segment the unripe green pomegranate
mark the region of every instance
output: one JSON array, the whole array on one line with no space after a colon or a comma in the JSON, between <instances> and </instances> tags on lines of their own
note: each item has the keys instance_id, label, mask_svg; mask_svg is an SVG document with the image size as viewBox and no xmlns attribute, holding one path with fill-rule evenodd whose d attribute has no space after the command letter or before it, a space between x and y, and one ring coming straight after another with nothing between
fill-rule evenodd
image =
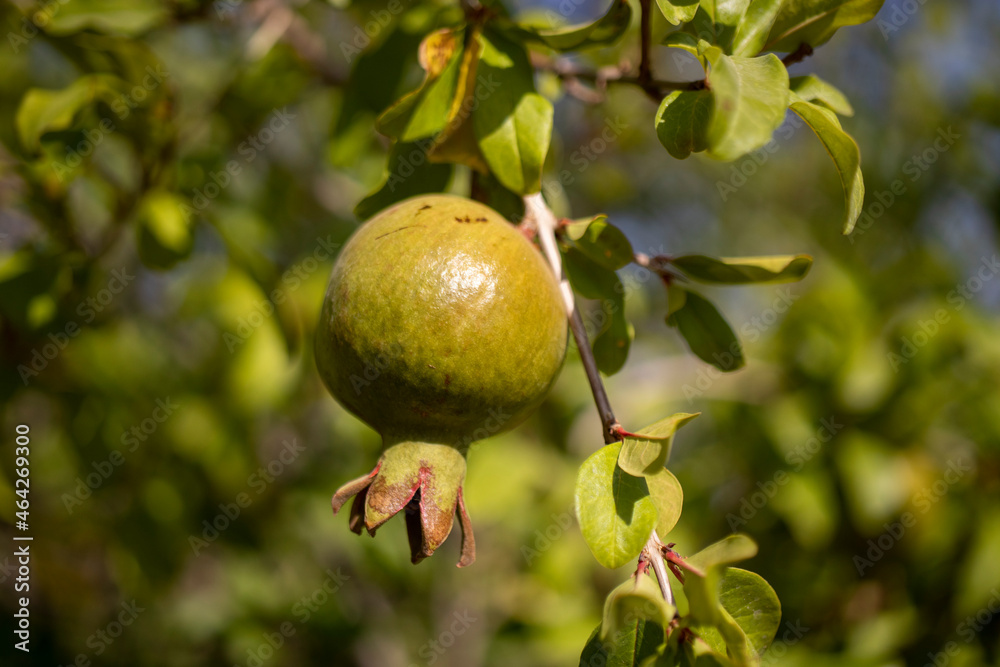
<instances>
[{"instance_id":1,"label":"unripe green pomegranate","mask_svg":"<svg viewBox=\"0 0 1000 667\"><path fill-rule=\"evenodd\" d=\"M316 356L319 373L335 399L383 436L383 454L372 472L339 488L331 500L335 514L353 495L349 527L359 535L364 527L371 533L404 508L413 563L431 555L449 535L456 513L463 531L461 568L475 559L474 538L464 504L465 451L473 441L514 428L541 403L561 367L567 342L567 319L558 284L538 250L498 213L477 202L454 196L434 195L412 198L387 209L361 226L342 250L331 274L316 335Z\"/></svg>"}]
</instances>

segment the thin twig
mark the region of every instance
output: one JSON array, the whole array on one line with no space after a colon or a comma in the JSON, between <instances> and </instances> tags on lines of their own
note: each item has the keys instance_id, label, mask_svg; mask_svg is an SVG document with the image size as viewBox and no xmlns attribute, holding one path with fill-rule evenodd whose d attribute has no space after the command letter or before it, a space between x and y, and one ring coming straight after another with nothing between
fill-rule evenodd
<instances>
[{"instance_id":1,"label":"thin twig","mask_svg":"<svg viewBox=\"0 0 1000 667\"><path fill-rule=\"evenodd\" d=\"M700 569L690 564L676 552L668 547L664 547L661 552L668 562L669 563L674 565L681 569L686 570L700 577L705 577L706 573Z\"/></svg>"},{"instance_id":2,"label":"thin twig","mask_svg":"<svg viewBox=\"0 0 1000 667\"><path fill-rule=\"evenodd\" d=\"M652 72L650 51L651 39L651 0L639 0L641 13L640 20L640 46L641 50L639 70L639 85L653 101L659 102L663 96L659 87L655 84Z\"/></svg>"},{"instance_id":3,"label":"thin twig","mask_svg":"<svg viewBox=\"0 0 1000 667\"><path fill-rule=\"evenodd\" d=\"M606 444L620 440L621 427L614 416L607 393L600 376L579 311L576 307L572 291L564 275L556 239L557 220L540 193L524 196L527 223L534 223L544 253L560 283L570 321L570 325L580 353L601 419ZM664 547L654 528L640 557L640 567L644 560L650 563L665 601L673 607L675 604L663 558Z\"/></svg>"},{"instance_id":4,"label":"thin twig","mask_svg":"<svg viewBox=\"0 0 1000 667\"><path fill-rule=\"evenodd\" d=\"M575 303L571 288L563 273L555 235L558 222L542 197L541 193L524 196L527 217L534 221L542 248L553 271L560 281L560 288L564 298L571 329L581 357L602 423L605 444L617 441L616 429L619 425L615 417L592 352L584 324Z\"/></svg>"},{"instance_id":5,"label":"thin twig","mask_svg":"<svg viewBox=\"0 0 1000 667\"><path fill-rule=\"evenodd\" d=\"M602 90L610 83L637 85L646 90L648 87L657 91L656 101L659 102L668 91L683 90L699 90L705 87L705 80L685 81L675 81L651 79L644 81L641 77L629 74L630 68L626 65L607 67L596 70L581 68L565 60L554 60L533 52L531 55L532 63L537 70L551 72L564 81L586 81L593 84L597 89Z\"/></svg>"},{"instance_id":6,"label":"thin twig","mask_svg":"<svg viewBox=\"0 0 1000 667\"><path fill-rule=\"evenodd\" d=\"M662 556L662 544L654 528L645 547L649 560L651 563L662 594L666 602L672 606L675 606L673 595L669 584L667 572Z\"/></svg>"},{"instance_id":7,"label":"thin twig","mask_svg":"<svg viewBox=\"0 0 1000 667\"><path fill-rule=\"evenodd\" d=\"M813 54L814 50L808 43L802 42L796 50L788 54L782 59L782 63L786 66L786 68L803 60Z\"/></svg>"}]
</instances>

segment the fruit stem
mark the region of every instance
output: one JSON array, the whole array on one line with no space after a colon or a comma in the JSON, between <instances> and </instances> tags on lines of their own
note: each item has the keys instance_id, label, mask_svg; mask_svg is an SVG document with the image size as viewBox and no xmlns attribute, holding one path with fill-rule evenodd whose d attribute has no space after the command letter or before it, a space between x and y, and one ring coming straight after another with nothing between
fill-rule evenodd
<instances>
[{"instance_id":1,"label":"fruit stem","mask_svg":"<svg viewBox=\"0 0 1000 667\"><path fill-rule=\"evenodd\" d=\"M558 222L542 197L541 192L524 196L527 217L534 222L543 251L560 284L567 310L570 325L594 398L602 422L605 445L622 439L616 435L620 425L616 419L594 358L584 324L575 303L571 287L564 274L555 235Z\"/></svg>"}]
</instances>

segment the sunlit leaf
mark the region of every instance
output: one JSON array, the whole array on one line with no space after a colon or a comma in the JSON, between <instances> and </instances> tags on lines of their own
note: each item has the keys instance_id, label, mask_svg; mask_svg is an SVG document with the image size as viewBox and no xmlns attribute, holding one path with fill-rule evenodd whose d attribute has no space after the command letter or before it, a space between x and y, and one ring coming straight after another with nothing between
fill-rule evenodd
<instances>
[{"instance_id":1,"label":"sunlit leaf","mask_svg":"<svg viewBox=\"0 0 1000 667\"><path fill-rule=\"evenodd\" d=\"M670 155L677 159L686 159L691 153L704 151L708 146L707 134L712 116L714 100L712 92L707 90L693 90L691 91L674 91L664 98L656 114L654 121L657 137Z\"/></svg>"},{"instance_id":2,"label":"sunlit leaf","mask_svg":"<svg viewBox=\"0 0 1000 667\"><path fill-rule=\"evenodd\" d=\"M670 263L682 271L687 277L704 283L725 284L769 283L792 282L800 280L806 276L812 265L812 257L805 255L729 258L716 258L700 255L686 255L670 259Z\"/></svg>"},{"instance_id":3,"label":"sunlit leaf","mask_svg":"<svg viewBox=\"0 0 1000 667\"><path fill-rule=\"evenodd\" d=\"M619 633L628 632L638 618L660 625L664 630L675 614L675 609L666 602L655 580L648 575L640 574L631 578L611 591L605 601L600 636L603 641L607 641Z\"/></svg>"},{"instance_id":4,"label":"sunlit leaf","mask_svg":"<svg viewBox=\"0 0 1000 667\"><path fill-rule=\"evenodd\" d=\"M483 174L488 173L489 169L479 149L472 122L472 112L477 105L475 96L477 89L477 68L482 48L478 32L470 36L461 58L456 87L451 105L447 113L447 120L441 132L435 139L428 152L429 159L434 162L448 162L464 164Z\"/></svg>"},{"instance_id":5,"label":"sunlit leaf","mask_svg":"<svg viewBox=\"0 0 1000 667\"><path fill-rule=\"evenodd\" d=\"M824 146L834 163L841 181L845 200L845 211L842 228L844 234L850 234L862 211L865 189L860 163L860 150L852 137L844 132L835 114L830 110L812 103L803 101L794 101L790 108L811 127Z\"/></svg>"},{"instance_id":6,"label":"sunlit leaf","mask_svg":"<svg viewBox=\"0 0 1000 667\"><path fill-rule=\"evenodd\" d=\"M701 571L704 576L690 571L686 576L683 588L689 607L691 622L696 625L714 629L721 637L729 654L737 664L743 665L755 663L756 653L753 645L742 628L720 601L720 583L722 567L754 556L757 552L756 544L745 535L734 534L706 548L687 559L688 563ZM709 644L714 644L709 633L702 633ZM737 605L742 614L744 607Z\"/></svg>"},{"instance_id":7,"label":"sunlit leaf","mask_svg":"<svg viewBox=\"0 0 1000 667\"><path fill-rule=\"evenodd\" d=\"M485 97L473 118L473 125L480 149L490 169L503 185L517 194L523 195L540 191L541 173L551 138L553 109L551 103L534 90L534 71L524 47L493 32L486 32L483 36L484 47L479 64L479 77L491 85L484 92Z\"/></svg>"},{"instance_id":8,"label":"sunlit leaf","mask_svg":"<svg viewBox=\"0 0 1000 667\"><path fill-rule=\"evenodd\" d=\"M626 236L616 227L610 223L605 215L598 216L570 223L565 228L566 235L581 252L594 262L609 270L617 270L627 265L633 261L633 249Z\"/></svg>"},{"instance_id":9,"label":"sunlit leaf","mask_svg":"<svg viewBox=\"0 0 1000 667\"><path fill-rule=\"evenodd\" d=\"M660 624L639 618L609 636L607 642L602 642L600 636L600 626L593 631L581 654L579 667L593 667L597 666L614 667L648 667L648 660L657 657L664 648L664 633Z\"/></svg>"},{"instance_id":10,"label":"sunlit leaf","mask_svg":"<svg viewBox=\"0 0 1000 667\"><path fill-rule=\"evenodd\" d=\"M713 567L733 564L754 557L758 550L757 545L747 536L740 533L736 533L710 545L686 559L689 563L706 572Z\"/></svg>"},{"instance_id":11,"label":"sunlit leaf","mask_svg":"<svg viewBox=\"0 0 1000 667\"><path fill-rule=\"evenodd\" d=\"M661 44L669 47L682 49L696 56L700 56L698 48L698 38L690 33L683 31L675 31L666 35Z\"/></svg>"},{"instance_id":12,"label":"sunlit leaf","mask_svg":"<svg viewBox=\"0 0 1000 667\"><path fill-rule=\"evenodd\" d=\"M750 0L701 0L697 11L692 21L681 28L699 40L718 47L726 54L732 53L732 46L737 27L741 21L750 3Z\"/></svg>"},{"instance_id":13,"label":"sunlit leaf","mask_svg":"<svg viewBox=\"0 0 1000 667\"><path fill-rule=\"evenodd\" d=\"M804 76L794 77L789 80L790 90L804 100L827 108L842 116L853 116L854 110L847 98L842 92L827 82L812 74Z\"/></svg>"},{"instance_id":14,"label":"sunlit leaf","mask_svg":"<svg viewBox=\"0 0 1000 667\"><path fill-rule=\"evenodd\" d=\"M759 575L742 569L730 567L723 572L719 590L719 600L723 607L744 632L758 655L762 654L771 643L779 627L781 616L781 608L779 600L772 587Z\"/></svg>"},{"instance_id":15,"label":"sunlit leaf","mask_svg":"<svg viewBox=\"0 0 1000 667\"><path fill-rule=\"evenodd\" d=\"M767 144L775 131L785 119L789 96L787 71L783 63L773 54L754 58L732 57L726 55L717 47L707 46L701 49L711 65L708 81L714 97L714 105L707 135L709 155L722 160L733 160Z\"/></svg>"},{"instance_id":16,"label":"sunlit leaf","mask_svg":"<svg viewBox=\"0 0 1000 667\"><path fill-rule=\"evenodd\" d=\"M396 101L380 115L376 122L376 127L381 133L404 142L410 142L439 133L446 125L458 83L462 59L462 49L461 34L451 30L439 30L427 36L419 46L419 58L426 76L420 87Z\"/></svg>"},{"instance_id":17,"label":"sunlit leaf","mask_svg":"<svg viewBox=\"0 0 1000 667\"><path fill-rule=\"evenodd\" d=\"M732 46L732 54L738 56L753 57L761 51L768 35L777 17L784 0L752 0L745 14L742 18L737 27Z\"/></svg>"},{"instance_id":18,"label":"sunlit leaf","mask_svg":"<svg viewBox=\"0 0 1000 667\"><path fill-rule=\"evenodd\" d=\"M657 4L665 18L673 25L678 25L692 20L697 12L699 0L657 0Z\"/></svg>"},{"instance_id":19,"label":"sunlit leaf","mask_svg":"<svg viewBox=\"0 0 1000 667\"><path fill-rule=\"evenodd\" d=\"M790 52L796 50L803 43L816 47L828 41L839 28L862 23L873 19L884 3L884 0L786 0L771 29L763 49L782 52Z\"/></svg>"},{"instance_id":20,"label":"sunlit leaf","mask_svg":"<svg viewBox=\"0 0 1000 667\"><path fill-rule=\"evenodd\" d=\"M542 28L519 26L516 33L523 39L538 42L558 51L576 50L614 42L626 31L630 24L632 13L631 7L627 0L613 0L608 12L598 20L581 25L556 28Z\"/></svg>"},{"instance_id":21,"label":"sunlit leaf","mask_svg":"<svg viewBox=\"0 0 1000 667\"><path fill-rule=\"evenodd\" d=\"M683 490L680 483L672 472L662 467L656 474L647 474L645 478L652 498L657 509L658 517L656 526L657 534L664 539L675 527L682 513L683 505Z\"/></svg>"},{"instance_id":22,"label":"sunlit leaf","mask_svg":"<svg viewBox=\"0 0 1000 667\"><path fill-rule=\"evenodd\" d=\"M575 494L576 511L581 531L596 560L605 567L615 570L638 556L657 523L657 511L644 479L627 474L616 465L622 443L614 443L603 447L588 458L579 470Z\"/></svg>"},{"instance_id":23,"label":"sunlit leaf","mask_svg":"<svg viewBox=\"0 0 1000 667\"><path fill-rule=\"evenodd\" d=\"M702 413L677 413L642 429L625 438L619 460L619 466L628 473L639 476L658 473L667 462L673 438L677 430Z\"/></svg>"}]
</instances>

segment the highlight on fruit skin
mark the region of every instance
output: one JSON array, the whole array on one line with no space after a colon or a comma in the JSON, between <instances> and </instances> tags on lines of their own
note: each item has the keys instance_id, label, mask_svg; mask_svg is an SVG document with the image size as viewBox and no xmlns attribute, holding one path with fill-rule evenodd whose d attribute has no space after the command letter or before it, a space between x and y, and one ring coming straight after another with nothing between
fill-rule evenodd
<instances>
[{"instance_id":1,"label":"highlight on fruit skin","mask_svg":"<svg viewBox=\"0 0 1000 667\"><path fill-rule=\"evenodd\" d=\"M463 496L466 451L472 442L514 428L539 406L554 381L563 362L567 340L567 317L557 281L538 250L498 213L477 202L449 195L426 195L396 204L362 224L344 247L332 271L317 330L315 348L318 371L335 400L382 435L383 452L373 471L338 488L331 501L335 514L353 497L349 525L354 532L375 534L378 527L400 511L404 512L413 563L429 556L447 539L457 515L462 532L461 568L475 560L475 543Z\"/></svg>"}]
</instances>

